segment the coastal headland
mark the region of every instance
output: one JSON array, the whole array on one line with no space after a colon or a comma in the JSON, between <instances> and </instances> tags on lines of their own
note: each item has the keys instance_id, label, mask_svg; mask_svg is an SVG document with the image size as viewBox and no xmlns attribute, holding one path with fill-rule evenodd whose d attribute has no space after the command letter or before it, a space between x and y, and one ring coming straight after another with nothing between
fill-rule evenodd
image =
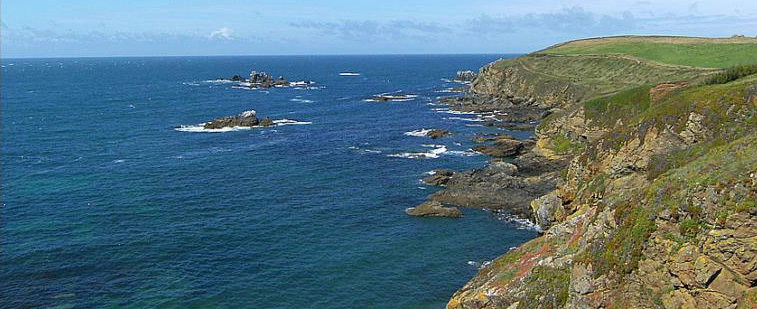
<instances>
[{"instance_id":1,"label":"coastal headland","mask_svg":"<svg viewBox=\"0 0 757 309\"><path fill-rule=\"evenodd\" d=\"M534 140L516 140L506 137L480 137L479 151L493 156L486 168L462 172L443 172L426 181L444 188L428 197L431 204L493 209L533 220L543 231L542 235L492 261L451 297L446 308L753 308L757 305L757 99L757 39L745 37L719 39L657 36L647 37L626 36L588 39L568 42L516 58L496 61L482 68L461 97L442 100L456 111L490 113L498 125L527 129L537 123Z\"/></svg>"}]
</instances>

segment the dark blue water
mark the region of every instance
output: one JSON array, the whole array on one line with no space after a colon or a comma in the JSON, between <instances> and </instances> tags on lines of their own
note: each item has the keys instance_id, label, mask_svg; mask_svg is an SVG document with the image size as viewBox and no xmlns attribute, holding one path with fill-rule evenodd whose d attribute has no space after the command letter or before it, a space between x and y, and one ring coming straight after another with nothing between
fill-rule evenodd
<instances>
[{"instance_id":1,"label":"dark blue water","mask_svg":"<svg viewBox=\"0 0 757 309\"><path fill-rule=\"evenodd\" d=\"M404 208L416 205L435 189L418 183L426 172L441 166L461 170L485 165L486 156L470 156L472 134L494 129L466 125L477 123L456 118L474 117L441 113L428 103L446 94L438 91L459 85L443 80L461 69L475 69L501 56L497 55L465 56L236 57L184 58L6 59L2 60L2 179L0 297L3 307L51 306L78 307L359 308L438 308L477 271L468 261L488 261L536 234L481 210L465 209L462 220L406 217ZM181 132L174 129L177 125L191 125L250 109L275 119L291 119L313 123L218 133ZM238 90L230 85L204 82L213 78L247 73L252 69L263 70L295 80L316 80L319 89ZM419 94L414 101L389 103L365 102L373 94L398 91ZM447 128L456 135L435 141L403 134L420 128ZM389 156L408 152L427 152L443 145L448 150L437 158L415 159ZM343 71L361 72L361 77L338 76Z\"/></svg>"}]
</instances>

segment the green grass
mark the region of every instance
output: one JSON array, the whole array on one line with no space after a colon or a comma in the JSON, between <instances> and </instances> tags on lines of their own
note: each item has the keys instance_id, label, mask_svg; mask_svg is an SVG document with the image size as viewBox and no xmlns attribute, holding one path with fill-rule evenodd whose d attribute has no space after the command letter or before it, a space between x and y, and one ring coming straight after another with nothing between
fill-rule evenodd
<instances>
[{"instance_id":1,"label":"green grass","mask_svg":"<svg viewBox=\"0 0 757 309\"><path fill-rule=\"evenodd\" d=\"M622 91L614 95L590 100L584 103L585 118L593 125L600 126L612 126L620 119L628 119L648 109L650 104L649 90L653 87L650 86L642 86Z\"/></svg>"},{"instance_id":2,"label":"green grass","mask_svg":"<svg viewBox=\"0 0 757 309\"><path fill-rule=\"evenodd\" d=\"M577 146L572 143L571 140L561 135L557 135L552 137L551 141L552 141L551 145L554 152L558 154L567 154L574 150Z\"/></svg>"},{"instance_id":3,"label":"green grass","mask_svg":"<svg viewBox=\"0 0 757 309\"><path fill-rule=\"evenodd\" d=\"M680 44L657 42L650 42L617 40L615 41L599 41L593 44L566 44L542 51L539 53L550 54L575 55L592 55L623 54L667 64L707 68L725 68L740 65L757 64L757 44L751 43L702 43Z\"/></svg>"},{"instance_id":4,"label":"green grass","mask_svg":"<svg viewBox=\"0 0 757 309\"><path fill-rule=\"evenodd\" d=\"M717 84L723 84L757 73L757 65L738 65L740 66L730 67L724 72L719 73L712 76L705 80L704 84L710 85Z\"/></svg>"}]
</instances>

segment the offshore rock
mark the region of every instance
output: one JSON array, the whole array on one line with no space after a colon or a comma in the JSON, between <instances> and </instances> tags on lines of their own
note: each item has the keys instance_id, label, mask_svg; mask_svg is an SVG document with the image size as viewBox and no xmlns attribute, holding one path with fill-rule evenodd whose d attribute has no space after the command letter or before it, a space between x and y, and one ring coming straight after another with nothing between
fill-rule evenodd
<instances>
[{"instance_id":1,"label":"offshore rock","mask_svg":"<svg viewBox=\"0 0 757 309\"><path fill-rule=\"evenodd\" d=\"M476 73L472 71L469 70L465 71L458 71L456 75L455 80L457 82L471 82L477 77L477 73Z\"/></svg>"},{"instance_id":2,"label":"offshore rock","mask_svg":"<svg viewBox=\"0 0 757 309\"><path fill-rule=\"evenodd\" d=\"M463 216L459 209L455 207L444 207L441 203L437 202L426 202L415 207L407 208L406 213L411 216L430 217L444 217L457 218Z\"/></svg>"},{"instance_id":3,"label":"offshore rock","mask_svg":"<svg viewBox=\"0 0 757 309\"><path fill-rule=\"evenodd\" d=\"M242 112L238 115L217 118L203 125L205 129L219 129L227 127L251 127L259 125L260 122L256 116L256 111L252 110Z\"/></svg>"},{"instance_id":4,"label":"offshore rock","mask_svg":"<svg viewBox=\"0 0 757 309\"><path fill-rule=\"evenodd\" d=\"M432 139L437 139L451 135L451 132L446 130L438 129L433 129L426 133L426 136Z\"/></svg>"}]
</instances>

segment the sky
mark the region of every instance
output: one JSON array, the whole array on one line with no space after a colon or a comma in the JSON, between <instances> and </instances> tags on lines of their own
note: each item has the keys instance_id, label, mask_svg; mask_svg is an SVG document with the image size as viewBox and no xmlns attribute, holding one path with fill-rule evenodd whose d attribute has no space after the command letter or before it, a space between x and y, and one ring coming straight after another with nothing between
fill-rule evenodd
<instances>
[{"instance_id":1,"label":"sky","mask_svg":"<svg viewBox=\"0 0 757 309\"><path fill-rule=\"evenodd\" d=\"M645 34L725 37L737 34L757 36L757 0L694 1L690 0L549 1L545 0L389 0L373 1L339 0L303 1L275 0L266 1L136 0L85 1L81 0L3 0L0 4L0 57L83 57L128 56L379 54L523 53L541 49L563 41L588 37L633 34Z\"/></svg>"}]
</instances>

